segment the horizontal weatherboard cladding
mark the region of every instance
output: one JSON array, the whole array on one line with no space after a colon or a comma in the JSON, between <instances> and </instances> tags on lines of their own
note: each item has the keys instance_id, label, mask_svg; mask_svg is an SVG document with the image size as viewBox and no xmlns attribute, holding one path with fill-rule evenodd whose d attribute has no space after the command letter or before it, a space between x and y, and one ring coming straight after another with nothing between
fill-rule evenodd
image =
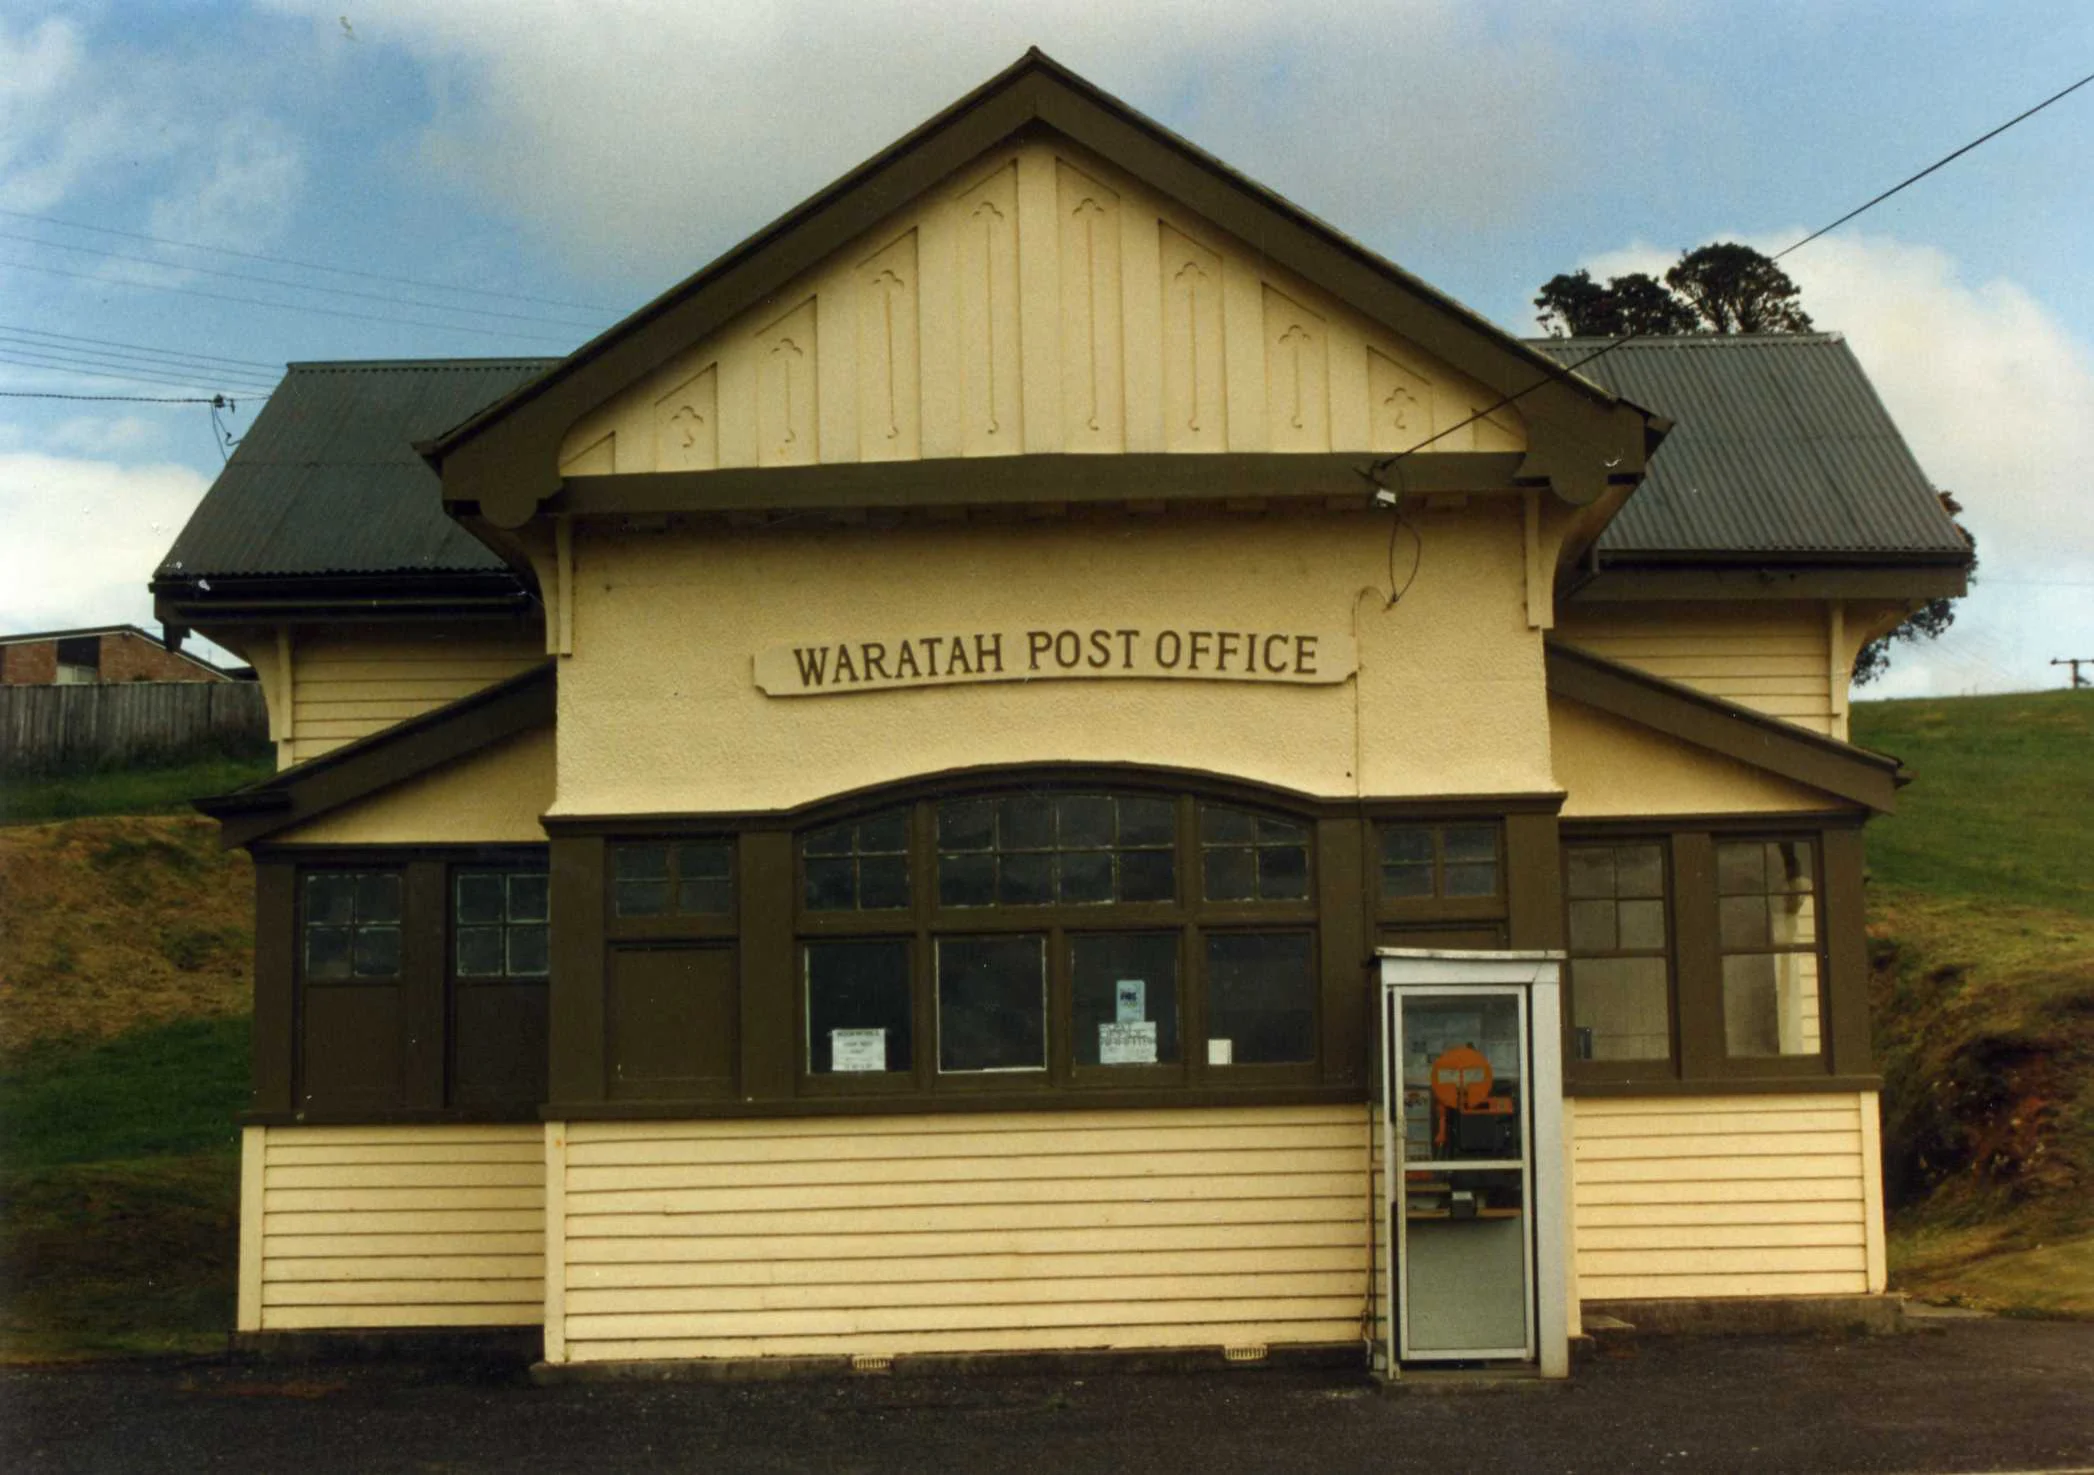
<instances>
[{"instance_id":1,"label":"horizontal weatherboard cladding","mask_svg":"<svg viewBox=\"0 0 2094 1475\"><path fill-rule=\"evenodd\" d=\"M1902 557L1961 562L1969 550L1844 339L1828 334L1753 336L1693 335L1632 340L1595 359L1612 339L1555 338L1530 341L1578 373L1675 422L1636 492L1598 541L1602 561L1639 561L1663 555L1796 558Z\"/></svg>"},{"instance_id":2,"label":"horizontal weatherboard cladding","mask_svg":"<svg viewBox=\"0 0 2094 1475\"><path fill-rule=\"evenodd\" d=\"M444 512L437 478L413 449L549 367L551 359L488 359L293 364L157 570L156 582L239 577L392 573L506 573L506 565Z\"/></svg>"}]
</instances>

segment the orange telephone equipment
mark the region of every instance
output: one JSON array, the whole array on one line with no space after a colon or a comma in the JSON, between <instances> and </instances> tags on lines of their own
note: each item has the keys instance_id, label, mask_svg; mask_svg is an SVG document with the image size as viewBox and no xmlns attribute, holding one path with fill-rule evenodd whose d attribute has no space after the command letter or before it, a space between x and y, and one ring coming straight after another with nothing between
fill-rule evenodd
<instances>
[{"instance_id":1,"label":"orange telephone equipment","mask_svg":"<svg viewBox=\"0 0 2094 1475\"><path fill-rule=\"evenodd\" d=\"M1493 1124L1498 1130L1463 1132L1462 1125L1467 1119L1510 1117L1515 1103L1508 1097L1492 1096L1494 1076L1487 1057L1471 1045L1458 1045L1443 1051L1431 1064L1429 1074L1430 1087L1435 1105L1435 1147L1444 1149L1448 1144L1450 1124L1454 1127L1458 1146L1471 1147L1479 1135L1500 1136L1503 1124Z\"/></svg>"}]
</instances>

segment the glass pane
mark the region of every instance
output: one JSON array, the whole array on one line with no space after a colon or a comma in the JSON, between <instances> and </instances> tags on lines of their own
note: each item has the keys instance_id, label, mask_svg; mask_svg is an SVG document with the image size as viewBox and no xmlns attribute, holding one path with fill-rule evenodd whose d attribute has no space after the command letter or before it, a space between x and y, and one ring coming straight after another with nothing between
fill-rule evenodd
<instances>
[{"instance_id":1,"label":"glass pane","mask_svg":"<svg viewBox=\"0 0 2094 1475\"><path fill-rule=\"evenodd\" d=\"M1520 1016L1517 998L1499 994L1464 997L1403 997L1401 1004L1404 1153L1407 1161L1515 1160L1522 1154Z\"/></svg>"},{"instance_id":2,"label":"glass pane","mask_svg":"<svg viewBox=\"0 0 2094 1475\"><path fill-rule=\"evenodd\" d=\"M350 874L313 874L306 880L306 921L310 924L346 925L354 920L355 877Z\"/></svg>"},{"instance_id":3,"label":"glass pane","mask_svg":"<svg viewBox=\"0 0 2094 1475\"><path fill-rule=\"evenodd\" d=\"M1073 1060L1078 1066L1174 1063L1179 1059L1177 993L1178 935L1174 933L1075 936L1071 941Z\"/></svg>"},{"instance_id":4,"label":"glass pane","mask_svg":"<svg viewBox=\"0 0 2094 1475\"><path fill-rule=\"evenodd\" d=\"M1664 896L1664 853L1662 847L1654 844L1619 847L1614 853L1618 879L1618 894L1625 897L1656 898Z\"/></svg>"},{"instance_id":5,"label":"glass pane","mask_svg":"<svg viewBox=\"0 0 2094 1475\"><path fill-rule=\"evenodd\" d=\"M913 1067L909 943L897 941L808 944L805 955L808 1033L807 1050L808 1071L815 1074L905 1071Z\"/></svg>"},{"instance_id":6,"label":"glass pane","mask_svg":"<svg viewBox=\"0 0 2094 1475\"><path fill-rule=\"evenodd\" d=\"M1308 893L1308 868L1306 847L1284 845L1258 849L1257 853L1258 895L1264 900L1292 900L1305 898Z\"/></svg>"},{"instance_id":7,"label":"glass pane","mask_svg":"<svg viewBox=\"0 0 2094 1475\"><path fill-rule=\"evenodd\" d=\"M1308 837L1307 827L1296 822L1260 816L1256 825L1257 841L1260 845L1306 845Z\"/></svg>"},{"instance_id":8,"label":"glass pane","mask_svg":"<svg viewBox=\"0 0 2094 1475\"><path fill-rule=\"evenodd\" d=\"M526 924L508 928L507 969L509 976L519 978L546 977L549 972L549 927L537 924Z\"/></svg>"},{"instance_id":9,"label":"glass pane","mask_svg":"<svg viewBox=\"0 0 2094 1475\"><path fill-rule=\"evenodd\" d=\"M1582 1060L1618 1060L1667 1059L1670 1055L1669 989L1666 962L1660 958L1582 959L1571 964L1574 1058Z\"/></svg>"},{"instance_id":10,"label":"glass pane","mask_svg":"<svg viewBox=\"0 0 2094 1475\"><path fill-rule=\"evenodd\" d=\"M1175 804L1172 800L1151 798L1123 798L1118 801L1119 815L1119 841L1122 846L1169 846L1175 843Z\"/></svg>"},{"instance_id":11,"label":"glass pane","mask_svg":"<svg viewBox=\"0 0 2094 1475\"><path fill-rule=\"evenodd\" d=\"M879 854L863 857L858 861L860 894L859 905L866 910L895 909L906 908L909 904L908 856Z\"/></svg>"},{"instance_id":12,"label":"glass pane","mask_svg":"<svg viewBox=\"0 0 2094 1475\"><path fill-rule=\"evenodd\" d=\"M941 855L939 859L939 902L945 906L984 906L993 904L995 897L995 858L992 853Z\"/></svg>"},{"instance_id":13,"label":"glass pane","mask_svg":"<svg viewBox=\"0 0 2094 1475\"><path fill-rule=\"evenodd\" d=\"M808 855L833 856L850 854L853 848L853 828L848 825L840 825L813 832L806 837L803 845L804 853Z\"/></svg>"},{"instance_id":14,"label":"glass pane","mask_svg":"<svg viewBox=\"0 0 2094 1475\"><path fill-rule=\"evenodd\" d=\"M1451 897L1484 897L1497 895L1498 886L1497 866L1495 860L1483 863L1457 863L1450 861L1444 867L1445 895Z\"/></svg>"},{"instance_id":15,"label":"glass pane","mask_svg":"<svg viewBox=\"0 0 2094 1475\"><path fill-rule=\"evenodd\" d=\"M1616 895L1616 851L1611 846L1570 847L1566 852L1566 894L1568 898L1610 898Z\"/></svg>"},{"instance_id":16,"label":"glass pane","mask_svg":"<svg viewBox=\"0 0 2094 1475\"><path fill-rule=\"evenodd\" d=\"M939 1067L944 1072L1043 1069L1046 1063L1045 993L1045 939L1039 935L1002 938L945 938L938 941Z\"/></svg>"},{"instance_id":17,"label":"glass pane","mask_svg":"<svg viewBox=\"0 0 2094 1475\"><path fill-rule=\"evenodd\" d=\"M480 976L500 976L504 970L503 928L497 926L460 926L456 934L456 971L461 977Z\"/></svg>"},{"instance_id":18,"label":"glass pane","mask_svg":"<svg viewBox=\"0 0 2094 1475\"><path fill-rule=\"evenodd\" d=\"M677 854L678 871L682 880L705 879L726 879L729 875L731 849L727 842L706 842L680 845Z\"/></svg>"},{"instance_id":19,"label":"glass pane","mask_svg":"<svg viewBox=\"0 0 2094 1475\"><path fill-rule=\"evenodd\" d=\"M1575 954L1614 952L1617 948L1616 903L1605 900L1571 901L1568 906L1569 949Z\"/></svg>"},{"instance_id":20,"label":"glass pane","mask_svg":"<svg viewBox=\"0 0 2094 1475\"><path fill-rule=\"evenodd\" d=\"M1788 894L1770 899L1771 940L1777 945L1813 945L1817 938L1815 897L1806 894Z\"/></svg>"},{"instance_id":21,"label":"glass pane","mask_svg":"<svg viewBox=\"0 0 2094 1475\"><path fill-rule=\"evenodd\" d=\"M998 845L1003 851L1049 849L1054 845L1054 807L1050 800L1044 797L1026 796L1002 800L998 806Z\"/></svg>"},{"instance_id":22,"label":"glass pane","mask_svg":"<svg viewBox=\"0 0 2094 1475\"><path fill-rule=\"evenodd\" d=\"M335 979L350 977L350 935L348 927L310 926L305 929L306 959L305 971L308 979Z\"/></svg>"},{"instance_id":23,"label":"glass pane","mask_svg":"<svg viewBox=\"0 0 2094 1475\"><path fill-rule=\"evenodd\" d=\"M659 845L620 845L613 848L612 855L614 880L639 880L666 879L668 872L668 847Z\"/></svg>"},{"instance_id":24,"label":"glass pane","mask_svg":"<svg viewBox=\"0 0 2094 1475\"><path fill-rule=\"evenodd\" d=\"M358 922L398 923L401 916L401 878L396 873L373 873L356 876L356 910Z\"/></svg>"},{"instance_id":25,"label":"glass pane","mask_svg":"<svg viewBox=\"0 0 2094 1475\"><path fill-rule=\"evenodd\" d=\"M1430 827L1416 826L1386 827L1381 834L1381 854L1384 865L1422 865L1429 868L1434 860L1433 835Z\"/></svg>"},{"instance_id":26,"label":"glass pane","mask_svg":"<svg viewBox=\"0 0 2094 1475\"><path fill-rule=\"evenodd\" d=\"M849 858L819 858L811 856L805 860L805 899L809 911L851 910L856 903L855 863Z\"/></svg>"},{"instance_id":27,"label":"glass pane","mask_svg":"<svg viewBox=\"0 0 2094 1475\"><path fill-rule=\"evenodd\" d=\"M1767 847L1767 872L1771 890L1808 891L1812 888L1813 870L1812 847L1807 841L1770 842Z\"/></svg>"},{"instance_id":28,"label":"glass pane","mask_svg":"<svg viewBox=\"0 0 2094 1475\"><path fill-rule=\"evenodd\" d=\"M513 921L546 921L549 917L549 877L543 873L518 873L508 876L508 918Z\"/></svg>"},{"instance_id":29,"label":"glass pane","mask_svg":"<svg viewBox=\"0 0 2094 1475\"><path fill-rule=\"evenodd\" d=\"M732 883L726 879L686 878L679 883L678 910L681 914L695 916L724 915L732 911Z\"/></svg>"},{"instance_id":30,"label":"glass pane","mask_svg":"<svg viewBox=\"0 0 2094 1475\"><path fill-rule=\"evenodd\" d=\"M1120 876L1119 899L1128 902L1170 902L1175 900L1175 853L1170 850L1123 851L1119 858Z\"/></svg>"},{"instance_id":31,"label":"glass pane","mask_svg":"<svg viewBox=\"0 0 2094 1475\"><path fill-rule=\"evenodd\" d=\"M1768 946L1769 940L1767 900L1762 894L1737 896L1724 896L1719 899L1719 942L1724 949L1750 949Z\"/></svg>"},{"instance_id":32,"label":"glass pane","mask_svg":"<svg viewBox=\"0 0 2094 1475\"><path fill-rule=\"evenodd\" d=\"M1666 946L1666 920L1663 902L1653 900L1628 900L1620 903L1618 909L1619 947L1624 950L1662 951Z\"/></svg>"},{"instance_id":33,"label":"glass pane","mask_svg":"<svg viewBox=\"0 0 2094 1475\"><path fill-rule=\"evenodd\" d=\"M1721 895L1757 894L1766 890L1766 847L1763 842L1725 842L1717 845L1718 890Z\"/></svg>"},{"instance_id":34,"label":"glass pane","mask_svg":"<svg viewBox=\"0 0 2094 1475\"><path fill-rule=\"evenodd\" d=\"M397 926L386 925L355 928L352 947L353 971L359 977L394 977L398 975L401 955L401 933Z\"/></svg>"},{"instance_id":35,"label":"glass pane","mask_svg":"<svg viewBox=\"0 0 2094 1475\"><path fill-rule=\"evenodd\" d=\"M1270 934L1210 933L1206 936L1208 1061L1212 1064L1248 1064L1306 1062L1315 1059L1315 993L1309 936L1299 933Z\"/></svg>"},{"instance_id":36,"label":"glass pane","mask_svg":"<svg viewBox=\"0 0 2094 1475\"><path fill-rule=\"evenodd\" d=\"M1473 826L1450 826L1443 832L1443 855L1446 862L1489 862L1494 866L1497 859L1497 827L1490 825Z\"/></svg>"},{"instance_id":37,"label":"glass pane","mask_svg":"<svg viewBox=\"0 0 2094 1475\"><path fill-rule=\"evenodd\" d=\"M1200 835L1203 844L1252 844L1256 837L1256 818L1248 812L1214 805L1202 804L1199 811Z\"/></svg>"},{"instance_id":38,"label":"glass pane","mask_svg":"<svg viewBox=\"0 0 2094 1475\"><path fill-rule=\"evenodd\" d=\"M907 809L895 809L861 820L856 827L856 845L861 853L899 853L907 849Z\"/></svg>"},{"instance_id":39,"label":"glass pane","mask_svg":"<svg viewBox=\"0 0 2094 1475\"><path fill-rule=\"evenodd\" d=\"M505 877L498 873L461 873L455 879L455 920L461 924L501 923L506 917L506 896Z\"/></svg>"},{"instance_id":40,"label":"glass pane","mask_svg":"<svg viewBox=\"0 0 2094 1475\"><path fill-rule=\"evenodd\" d=\"M1386 865L1381 868L1381 896L1386 899L1431 897L1433 893L1433 867L1428 863L1421 865L1408 864L1398 865Z\"/></svg>"},{"instance_id":41,"label":"glass pane","mask_svg":"<svg viewBox=\"0 0 2094 1475\"><path fill-rule=\"evenodd\" d=\"M1109 902L1114 899L1112 861L1112 853L1105 851L1065 852L1060 858L1060 898L1063 902L1080 904Z\"/></svg>"},{"instance_id":42,"label":"glass pane","mask_svg":"<svg viewBox=\"0 0 2094 1475\"><path fill-rule=\"evenodd\" d=\"M1115 841L1114 800L1103 796L1075 795L1059 799L1059 842L1063 848L1107 848Z\"/></svg>"},{"instance_id":43,"label":"glass pane","mask_svg":"<svg viewBox=\"0 0 2094 1475\"><path fill-rule=\"evenodd\" d=\"M986 850L993 847L995 835L995 807L992 801L959 801L939 805L937 827L940 851L971 850Z\"/></svg>"},{"instance_id":44,"label":"glass pane","mask_svg":"<svg viewBox=\"0 0 2094 1475\"><path fill-rule=\"evenodd\" d=\"M1821 1051L1821 1012L1817 956L1813 953L1761 954L1724 957L1723 970L1726 1049L1733 1057L1815 1055Z\"/></svg>"},{"instance_id":45,"label":"glass pane","mask_svg":"<svg viewBox=\"0 0 2094 1475\"><path fill-rule=\"evenodd\" d=\"M613 888L614 913L620 917L638 917L663 915L668 909L669 890L667 880L615 881Z\"/></svg>"},{"instance_id":46,"label":"glass pane","mask_svg":"<svg viewBox=\"0 0 2094 1475\"><path fill-rule=\"evenodd\" d=\"M1003 854L999 859L998 903L1006 905L1040 905L1049 903L1053 898L1053 874L1055 857L1050 853Z\"/></svg>"},{"instance_id":47,"label":"glass pane","mask_svg":"<svg viewBox=\"0 0 2094 1475\"><path fill-rule=\"evenodd\" d=\"M1248 848L1207 848L1203 854L1204 894L1209 901L1235 901L1256 899L1255 852Z\"/></svg>"}]
</instances>

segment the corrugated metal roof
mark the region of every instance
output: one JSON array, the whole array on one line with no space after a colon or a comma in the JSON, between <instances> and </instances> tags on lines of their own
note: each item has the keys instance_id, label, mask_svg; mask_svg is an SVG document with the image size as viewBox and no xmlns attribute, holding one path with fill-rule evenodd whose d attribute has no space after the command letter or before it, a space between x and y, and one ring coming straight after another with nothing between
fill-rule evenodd
<instances>
[{"instance_id":1,"label":"corrugated metal roof","mask_svg":"<svg viewBox=\"0 0 2094 1475\"><path fill-rule=\"evenodd\" d=\"M555 363L551 358L294 363L167 554L155 578L256 575L503 571L502 561L443 512L439 480L413 450L415 441L431 439Z\"/></svg>"},{"instance_id":2,"label":"corrugated metal roof","mask_svg":"<svg viewBox=\"0 0 2094 1475\"><path fill-rule=\"evenodd\" d=\"M1834 333L1751 336L1696 335L1632 340L1577 371L1640 406L1672 418L1675 427L1656 453L1644 482L1599 540L1601 555L1960 556L1968 549L1844 339ZM1608 345L1609 339L1530 339L1533 346L1571 366Z\"/></svg>"}]
</instances>

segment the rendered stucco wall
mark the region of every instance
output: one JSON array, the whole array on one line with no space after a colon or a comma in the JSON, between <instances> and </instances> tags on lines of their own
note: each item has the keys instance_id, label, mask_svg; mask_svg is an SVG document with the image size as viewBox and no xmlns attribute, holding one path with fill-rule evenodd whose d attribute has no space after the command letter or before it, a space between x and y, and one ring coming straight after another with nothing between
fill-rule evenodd
<instances>
[{"instance_id":1,"label":"rendered stucco wall","mask_svg":"<svg viewBox=\"0 0 2094 1475\"><path fill-rule=\"evenodd\" d=\"M546 837L538 818L552 805L554 776L554 732L549 727L512 738L274 837L278 844L360 844L543 843Z\"/></svg>"},{"instance_id":2,"label":"rendered stucco wall","mask_svg":"<svg viewBox=\"0 0 2094 1475\"><path fill-rule=\"evenodd\" d=\"M577 536L573 653L559 669L559 815L780 808L918 773L1029 761L1090 761L1166 765L1244 777L1329 796L1531 792L1552 789L1540 635L1525 623L1520 510L1482 498L1458 512L1416 514L1423 556L1403 602L1387 608L1389 521L1362 512L1205 518L1127 515L886 527ZM1357 631L1359 678L1327 687L1150 680L1041 681L778 699L753 684L751 656L775 645L1035 626Z\"/></svg>"},{"instance_id":3,"label":"rendered stucco wall","mask_svg":"<svg viewBox=\"0 0 2094 1475\"><path fill-rule=\"evenodd\" d=\"M1565 819L1744 813L1819 812L1844 807L1847 802L1564 698L1548 700L1556 781L1568 793L1562 812Z\"/></svg>"}]
</instances>

